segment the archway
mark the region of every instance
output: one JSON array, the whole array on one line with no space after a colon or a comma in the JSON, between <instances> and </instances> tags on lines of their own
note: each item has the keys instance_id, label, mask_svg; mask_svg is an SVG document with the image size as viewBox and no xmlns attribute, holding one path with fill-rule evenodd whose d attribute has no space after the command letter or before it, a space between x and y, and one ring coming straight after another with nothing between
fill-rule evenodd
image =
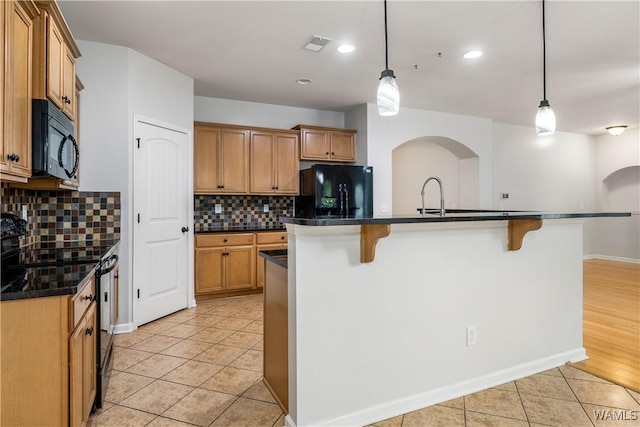
<instances>
[{"instance_id":1,"label":"archway","mask_svg":"<svg viewBox=\"0 0 640 427\"><path fill-rule=\"evenodd\" d=\"M416 209L421 205L421 189L425 179L431 176L439 176L443 182L445 197L445 207L449 209L477 209L479 204L479 156L465 145L455 140L446 137L436 136L426 136L409 140L392 150L392 179L393 213L397 215L417 215ZM436 185L430 183L425 190L425 206L433 208L439 207L439 191Z\"/></svg>"}]
</instances>

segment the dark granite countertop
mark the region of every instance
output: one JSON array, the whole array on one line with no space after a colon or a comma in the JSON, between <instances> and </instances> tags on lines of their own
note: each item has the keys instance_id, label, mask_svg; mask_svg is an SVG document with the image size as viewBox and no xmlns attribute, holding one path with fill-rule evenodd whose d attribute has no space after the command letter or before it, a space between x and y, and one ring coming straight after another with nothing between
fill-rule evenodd
<instances>
[{"instance_id":1,"label":"dark granite countertop","mask_svg":"<svg viewBox=\"0 0 640 427\"><path fill-rule=\"evenodd\" d=\"M439 216L436 209L433 213L428 213L423 216L417 215L406 215L382 217L362 218L319 217L311 218L285 217L280 219L283 223L310 226L328 226L349 225L382 224L423 223L478 221L513 220L522 219L559 219L605 217L631 217L631 212L545 212L495 211L479 211L449 212L443 217Z\"/></svg>"},{"instance_id":2,"label":"dark granite countertop","mask_svg":"<svg viewBox=\"0 0 640 427\"><path fill-rule=\"evenodd\" d=\"M195 229L194 233L197 234L228 233L243 232L255 232L278 231L286 231L285 225L281 224L276 225L246 225L221 227L211 227L204 229Z\"/></svg>"},{"instance_id":3,"label":"dark granite countertop","mask_svg":"<svg viewBox=\"0 0 640 427\"><path fill-rule=\"evenodd\" d=\"M284 268L288 268L288 251L285 249L280 249L278 250L273 250L259 251L258 255L264 258L268 261L272 262Z\"/></svg>"},{"instance_id":4,"label":"dark granite countertop","mask_svg":"<svg viewBox=\"0 0 640 427\"><path fill-rule=\"evenodd\" d=\"M110 254L117 246L120 241L111 240L107 241L84 241L40 242L26 246L20 254L19 261L13 265L2 265L2 281L3 285L14 278L13 285L0 293L0 301L7 301L42 297L72 295L78 292L95 273L99 265L100 259ZM49 265L36 265L44 263ZM63 263L65 265L53 265Z\"/></svg>"}]
</instances>

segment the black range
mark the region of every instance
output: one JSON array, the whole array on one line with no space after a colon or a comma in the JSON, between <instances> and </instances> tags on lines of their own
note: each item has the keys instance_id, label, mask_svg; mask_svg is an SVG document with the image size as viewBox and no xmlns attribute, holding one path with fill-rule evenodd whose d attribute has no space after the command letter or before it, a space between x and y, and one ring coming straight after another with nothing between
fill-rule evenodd
<instances>
[{"instance_id":1,"label":"black range","mask_svg":"<svg viewBox=\"0 0 640 427\"><path fill-rule=\"evenodd\" d=\"M0 300L4 301L29 298L75 294L94 274L100 263L116 245L117 241L86 241L41 242L14 249L8 253L3 246L2 267L2 274Z\"/></svg>"}]
</instances>

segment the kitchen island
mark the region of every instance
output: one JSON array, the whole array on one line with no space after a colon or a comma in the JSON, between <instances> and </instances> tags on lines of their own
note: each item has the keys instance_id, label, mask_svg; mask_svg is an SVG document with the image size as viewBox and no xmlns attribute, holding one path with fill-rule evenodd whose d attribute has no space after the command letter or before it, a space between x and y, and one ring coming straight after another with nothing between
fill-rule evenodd
<instances>
[{"instance_id":1,"label":"kitchen island","mask_svg":"<svg viewBox=\"0 0 640 427\"><path fill-rule=\"evenodd\" d=\"M287 425L365 425L572 362L587 358L582 343L582 300L583 218L602 216L628 216L628 213L462 212L441 216L373 218L283 218L289 234L288 267L288 375L289 381Z\"/></svg>"}]
</instances>

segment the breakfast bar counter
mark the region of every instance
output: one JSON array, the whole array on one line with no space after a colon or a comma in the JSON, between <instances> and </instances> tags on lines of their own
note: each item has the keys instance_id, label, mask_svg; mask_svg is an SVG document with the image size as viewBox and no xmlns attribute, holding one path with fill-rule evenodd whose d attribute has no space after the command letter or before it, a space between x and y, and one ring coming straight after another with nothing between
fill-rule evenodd
<instances>
[{"instance_id":1,"label":"breakfast bar counter","mask_svg":"<svg viewBox=\"0 0 640 427\"><path fill-rule=\"evenodd\" d=\"M438 215L379 218L281 218L288 230L288 406L287 425L366 425L585 358L582 342L582 275L584 218L602 216L630 216L626 213L457 212Z\"/></svg>"}]
</instances>

